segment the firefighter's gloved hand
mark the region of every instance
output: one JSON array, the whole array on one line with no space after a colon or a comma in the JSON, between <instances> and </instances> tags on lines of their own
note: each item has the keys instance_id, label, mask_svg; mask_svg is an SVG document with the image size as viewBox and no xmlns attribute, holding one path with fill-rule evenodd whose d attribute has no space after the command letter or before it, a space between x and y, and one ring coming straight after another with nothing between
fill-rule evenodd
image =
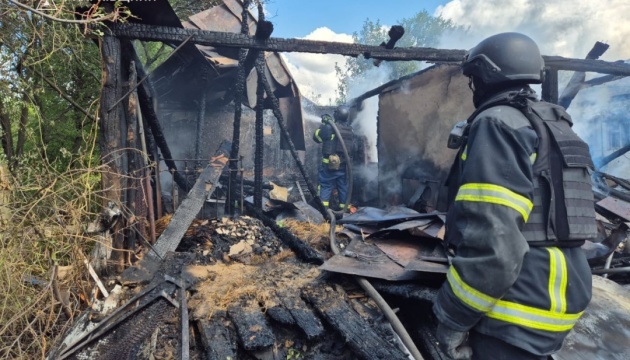
<instances>
[{"instance_id":1,"label":"firefighter's gloved hand","mask_svg":"<svg viewBox=\"0 0 630 360\"><path fill-rule=\"evenodd\" d=\"M467 342L468 333L454 330L440 323L438 326L436 336L441 350L455 360L469 360L472 356L472 349L468 346Z\"/></svg>"}]
</instances>

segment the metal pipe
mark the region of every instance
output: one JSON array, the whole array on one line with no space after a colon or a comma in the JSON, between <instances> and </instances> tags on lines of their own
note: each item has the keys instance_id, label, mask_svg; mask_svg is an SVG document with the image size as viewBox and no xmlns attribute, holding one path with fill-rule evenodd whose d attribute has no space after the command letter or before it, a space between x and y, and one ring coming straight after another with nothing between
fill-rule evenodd
<instances>
[{"instance_id":1,"label":"metal pipe","mask_svg":"<svg viewBox=\"0 0 630 360\"><path fill-rule=\"evenodd\" d=\"M605 269L594 269L592 270L592 274L611 274L626 273L630 273L630 266L626 267L622 267Z\"/></svg>"},{"instance_id":2,"label":"metal pipe","mask_svg":"<svg viewBox=\"0 0 630 360\"><path fill-rule=\"evenodd\" d=\"M614 250L608 257L605 264L604 269L609 269L611 264L614 253ZM604 279L605 278L609 277L608 276L607 272L606 274L603 274Z\"/></svg>"}]
</instances>

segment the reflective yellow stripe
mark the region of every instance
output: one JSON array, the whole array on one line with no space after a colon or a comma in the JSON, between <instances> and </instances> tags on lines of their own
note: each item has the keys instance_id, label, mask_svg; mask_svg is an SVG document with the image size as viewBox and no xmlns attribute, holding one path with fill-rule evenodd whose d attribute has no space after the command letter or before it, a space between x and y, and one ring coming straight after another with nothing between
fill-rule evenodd
<instances>
[{"instance_id":1,"label":"reflective yellow stripe","mask_svg":"<svg viewBox=\"0 0 630 360\"><path fill-rule=\"evenodd\" d=\"M319 136L320 130L321 129L318 129L314 132L316 133L314 134L318 142L321 142L319 143L323 142L322 138Z\"/></svg>"},{"instance_id":2,"label":"reflective yellow stripe","mask_svg":"<svg viewBox=\"0 0 630 360\"><path fill-rule=\"evenodd\" d=\"M532 165L533 164L534 164L536 160L537 156L537 153L532 153L534 154L530 155L529 159Z\"/></svg>"},{"instance_id":3,"label":"reflective yellow stripe","mask_svg":"<svg viewBox=\"0 0 630 360\"><path fill-rule=\"evenodd\" d=\"M503 300L499 300L491 311L486 314L488 317L526 327L541 330L553 332L558 332L569 331L576 323L582 314L582 312L575 314L558 313L554 311L544 310Z\"/></svg>"},{"instance_id":4,"label":"reflective yellow stripe","mask_svg":"<svg viewBox=\"0 0 630 360\"><path fill-rule=\"evenodd\" d=\"M334 140L335 136L334 132L331 137L331 141Z\"/></svg>"},{"instance_id":5,"label":"reflective yellow stripe","mask_svg":"<svg viewBox=\"0 0 630 360\"><path fill-rule=\"evenodd\" d=\"M461 159L462 161L466 161L467 157L467 145L466 145L463 152L462 151Z\"/></svg>"},{"instance_id":6,"label":"reflective yellow stripe","mask_svg":"<svg viewBox=\"0 0 630 360\"><path fill-rule=\"evenodd\" d=\"M454 201L460 201L483 202L492 203L509 207L513 209L521 214L526 223L533 207L533 203L529 199L510 190L504 187L492 184L478 183L469 183L461 186Z\"/></svg>"},{"instance_id":7,"label":"reflective yellow stripe","mask_svg":"<svg viewBox=\"0 0 630 360\"><path fill-rule=\"evenodd\" d=\"M455 268L451 266L447 275L448 282L453 292L462 302L479 311L485 312L488 317L525 327L553 332L562 332L570 330L578 320L583 313L573 314L560 313L556 311L540 309L508 301L495 299L473 288L462 280Z\"/></svg>"},{"instance_id":8,"label":"reflective yellow stripe","mask_svg":"<svg viewBox=\"0 0 630 360\"><path fill-rule=\"evenodd\" d=\"M326 207L330 206L329 205L329 201L322 201L322 204Z\"/></svg>"},{"instance_id":9,"label":"reflective yellow stripe","mask_svg":"<svg viewBox=\"0 0 630 360\"><path fill-rule=\"evenodd\" d=\"M327 164L330 162L328 158L323 158L322 161L322 163Z\"/></svg>"},{"instance_id":10,"label":"reflective yellow stripe","mask_svg":"<svg viewBox=\"0 0 630 360\"><path fill-rule=\"evenodd\" d=\"M454 266L450 266L449 270L447 274L447 279L454 294L462 301L478 311L487 312L491 309L498 300L482 293L473 288L461 279Z\"/></svg>"},{"instance_id":11,"label":"reflective yellow stripe","mask_svg":"<svg viewBox=\"0 0 630 360\"><path fill-rule=\"evenodd\" d=\"M566 297L567 275L566 261L563 253L558 248L554 247L552 248L546 248L550 256L550 268L549 283L548 287L551 305L550 307L550 311L561 313L566 313Z\"/></svg>"}]
</instances>

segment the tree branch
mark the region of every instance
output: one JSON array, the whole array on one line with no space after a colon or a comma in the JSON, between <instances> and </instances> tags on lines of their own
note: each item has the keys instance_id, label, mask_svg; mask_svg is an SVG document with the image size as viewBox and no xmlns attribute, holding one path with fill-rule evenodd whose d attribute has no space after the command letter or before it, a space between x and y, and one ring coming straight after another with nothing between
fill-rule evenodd
<instances>
[{"instance_id":1,"label":"tree branch","mask_svg":"<svg viewBox=\"0 0 630 360\"><path fill-rule=\"evenodd\" d=\"M109 21L107 20L115 21L119 16L118 12L114 12L107 15L103 17L96 19L79 20L63 19L52 16L35 9L29 6L18 2L14 0L7 0L11 3L19 7L36 14L48 19L55 21L64 23L77 24L88 24L98 22Z\"/></svg>"},{"instance_id":2,"label":"tree branch","mask_svg":"<svg viewBox=\"0 0 630 360\"><path fill-rule=\"evenodd\" d=\"M96 118L72 99L71 97L66 94L55 84L47 78L42 73L37 70L33 68L29 67L30 71L31 70L44 80L51 87L60 94L60 96L66 100L71 104L77 109L83 113L89 118L93 121L96 121Z\"/></svg>"}]
</instances>

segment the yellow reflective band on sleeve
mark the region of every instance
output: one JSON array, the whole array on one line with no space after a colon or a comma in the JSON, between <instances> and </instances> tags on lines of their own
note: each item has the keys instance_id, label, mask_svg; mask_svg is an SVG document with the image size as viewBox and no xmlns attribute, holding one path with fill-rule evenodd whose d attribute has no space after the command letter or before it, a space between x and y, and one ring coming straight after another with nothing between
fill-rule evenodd
<instances>
[{"instance_id":1,"label":"yellow reflective band on sleeve","mask_svg":"<svg viewBox=\"0 0 630 360\"><path fill-rule=\"evenodd\" d=\"M462 301L471 307L477 310L485 313L491 310L498 299L493 298L480 292L464 282L457 272L454 266L450 266L449 270L447 274L447 279L454 294Z\"/></svg>"},{"instance_id":2,"label":"yellow reflective band on sleeve","mask_svg":"<svg viewBox=\"0 0 630 360\"><path fill-rule=\"evenodd\" d=\"M537 156L537 153L532 153L534 154L530 155L529 159L531 164L534 164L536 160Z\"/></svg>"},{"instance_id":3,"label":"yellow reflective band on sleeve","mask_svg":"<svg viewBox=\"0 0 630 360\"><path fill-rule=\"evenodd\" d=\"M321 129L317 129L314 134L316 139L317 139L317 142L323 142L322 138L319 136L320 130Z\"/></svg>"},{"instance_id":4,"label":"yellow reflective band on sleeve","mask_svg":"<svg viewBox=\"0 0 630 360\"><path fill-rule=\"evenodd\" d=\"M334 140L335 136L334 132L331 136L331 141Z\"/></svg>"},{"instance_id":5,"label":"yellow reflective band on sleeve","mask_svg":"<svg viewBox=\"0 0 630 360\"><path fill-rule=\"evenodd\" d=\"M551 248L546 248L550 256L550 268L549 283L548 287L551 305L550 307L550 311L561 313L566 313L566 297L567 273L566 260L563 253L556 247Z\"/></svg>"},{"instance_id":6,"label":"yellow reflective band on sleeve","mask_svg":"<svg viewBox=\"0 0 630 360\"><path fill-rule=\"evenodd\" d=\"M469 183L461 186L458 191L455 201L486 202L506 206L513 209L521 214L526 223L533 207L533 203L529 199L510 190L504 187L492 184L480 183Z\"/></svg>"},{"instance_id":7,"label":"yellow reflective band on sleeve","mask_svg":"<svg viewBox=\"0 0 630 360\"><path fill-rule=\"evenodd\" d=\"M322 161L322 163L327 164L331 161L327 158L323 158Z\"/></svg>"},{"instance_id":8,"label":"yellow reflective band on sleeve","mask_svg":"<svg viewBox=\"0 0 630 360\"><path fill-rule=\"evenodd\" d=\"M466 145L462 153L461 158L462 161L466 161L467 157L467 145Z\"/></svg>"},{"instance_id":9,"label":"yellow reflective band on sleeve","mask_svg":"<svg viewBox=\"0 0 630 360\"><path fill-rule=\"evenodd\" d=\"M322 204L326 207L330 206L329 205L329 201L322 201Z\"/></svg>"},{"instance_id":10,"label":"yellow reflective band on sleeve","mask_svg":"<svg viewBox=\"0 0 630 360\"><path fill-rule=\"evenodd\" d=\"M486 314L488 317L525 327L552 332L562 332L571 330L582 314L583 312L575 314L558 313L554 311L544 310L524 305L506 301L499 300L491 311Z\"/></svg>"}]
</instances>

